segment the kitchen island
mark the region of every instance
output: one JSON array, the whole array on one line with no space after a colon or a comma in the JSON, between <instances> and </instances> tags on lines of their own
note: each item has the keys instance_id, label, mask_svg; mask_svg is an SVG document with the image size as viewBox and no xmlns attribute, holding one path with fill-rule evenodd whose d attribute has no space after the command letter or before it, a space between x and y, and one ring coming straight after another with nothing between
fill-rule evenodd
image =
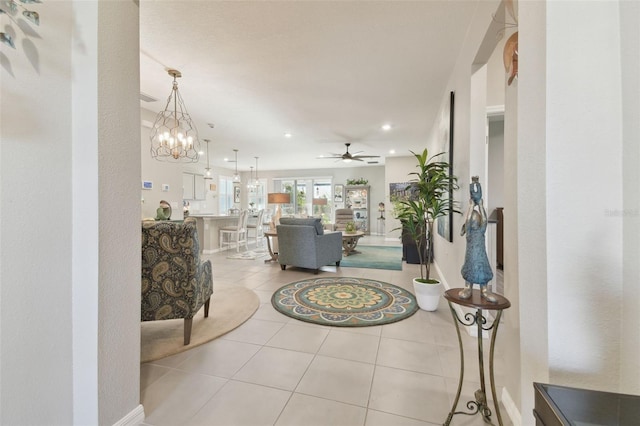
<instances>
[{"instance_id":1,"label":"kitchen island","mask_svg":"<svg viewBox=\"0 0 640 426\"><path fill-rule=\"evenodd\" d=\"M202 254L211 254L220 251L219 238L219 229L225 226L232 226L237 224L239 216L221 215L201 213L193 213L188 216L196 219L197 229L200 245L200 250Z\"/></svg>"}]
</instances>

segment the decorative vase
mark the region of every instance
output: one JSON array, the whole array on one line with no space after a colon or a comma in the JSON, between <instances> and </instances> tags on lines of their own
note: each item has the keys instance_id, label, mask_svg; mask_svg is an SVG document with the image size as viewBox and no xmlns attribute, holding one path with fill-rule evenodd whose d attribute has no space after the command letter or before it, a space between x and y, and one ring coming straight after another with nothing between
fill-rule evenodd
<instances>
[{"instance_id":1,"label":"decorative vase","mask_svg":"<svg viewBox=\"0 0 640 426\"><path fill-rule=\"evenodd\" d=\"M413 283L414 291L418 305L422 309L426 311L436 311L442 295L443 284L436 280L429 280L429 283L420 282L418 278L414 278Z\"/></svg>"}]
</instances>

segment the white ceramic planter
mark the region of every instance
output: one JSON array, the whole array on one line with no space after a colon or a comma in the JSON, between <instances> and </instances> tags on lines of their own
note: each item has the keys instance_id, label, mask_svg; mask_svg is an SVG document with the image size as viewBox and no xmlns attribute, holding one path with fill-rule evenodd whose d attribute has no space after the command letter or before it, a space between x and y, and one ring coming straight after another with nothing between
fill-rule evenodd
<instances>
[{"instance_id":1,"label":"white ceramic planter","mask_svg":"<svg viewBox=\"0 0 640 426\"><path fill-rule=\"evenodd\" d=\"M418 305L422 309L426 311L433 311L437 310L443 291L443 284L439 282L433 283L423 283L419 282L414 277L413 282L414 291Z\"/></svg>"}]
</instances>

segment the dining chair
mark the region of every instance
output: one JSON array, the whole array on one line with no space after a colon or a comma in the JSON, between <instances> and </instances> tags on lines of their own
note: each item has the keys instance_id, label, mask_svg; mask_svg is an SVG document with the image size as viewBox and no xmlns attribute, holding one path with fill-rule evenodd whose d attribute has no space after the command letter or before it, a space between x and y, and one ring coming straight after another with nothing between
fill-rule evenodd
<instances>
[{"instance_id":1,"label":"dining chair","mask_svg":"<svg viewBox=\"0 0 640 426\"><path fill-rule=\"evenodd\" d=\"M262 224L263 226L263 232L271 230L272 210L273 209L267 208L264 211ZM272 230L275 231L275 229Z\"/></svg>"},{"instance_id":2,"label":"dining chair","mask_svg":"<svg viewBox=\"0 0 640 426\"><path fill-rule=\"evenodd\" d=\"M258 246L258 242L264 237L263 230L263 223L264 209L258 210L258 213L255 222L247 222L247 239L251 238L255 238L256 249ZM253 235L250 234L253 233Z\"/></svg>"}]
</instances>

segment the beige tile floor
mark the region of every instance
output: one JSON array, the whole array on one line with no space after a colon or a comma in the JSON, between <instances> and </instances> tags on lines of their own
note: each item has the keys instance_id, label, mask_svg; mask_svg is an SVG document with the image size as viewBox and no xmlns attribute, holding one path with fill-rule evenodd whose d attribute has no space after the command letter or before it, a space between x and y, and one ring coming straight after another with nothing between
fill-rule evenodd
<instances>
[{"instance_id":1,"label":"beige tile floor","mask_svg":"<svg viewBox=\"0 0 640 426\"><path fill-rule=\"evenodd\" d=\"M270 302L271 294L281 286L293 281L313 276L313 272L291 268L281 272L279 264L263 262L264 258L253 260L229 260L224 252L207 256L213 263L214 287L242 286L255 290L261 301L261 306L251 319L233 331L213 341L180 354L141 365L141 400L146 414L145 425L207 425L236 426L272 425L339 426L425 425L442 424L446 419L457 390L460 358L455 330L449 309L444 298L437 312L420 311L406 320L377 327L347 328L320 326L294 320L274 310ZM419 273L416 265L403 264L403 271L394 271L327 266L320 273L327 276L369 277L411 289L411 279ZM466 375L458 410L462 410L478 387L476 340L463 334ZM485 425L481 417L455 415L452 425ZM391 244L381 237L367 236L359 244ZM500 396L501 364L505 359L496 353L496 379ZM502 408L503 422L511 424L506 413Z\"/></svg>"}]
</instances>

